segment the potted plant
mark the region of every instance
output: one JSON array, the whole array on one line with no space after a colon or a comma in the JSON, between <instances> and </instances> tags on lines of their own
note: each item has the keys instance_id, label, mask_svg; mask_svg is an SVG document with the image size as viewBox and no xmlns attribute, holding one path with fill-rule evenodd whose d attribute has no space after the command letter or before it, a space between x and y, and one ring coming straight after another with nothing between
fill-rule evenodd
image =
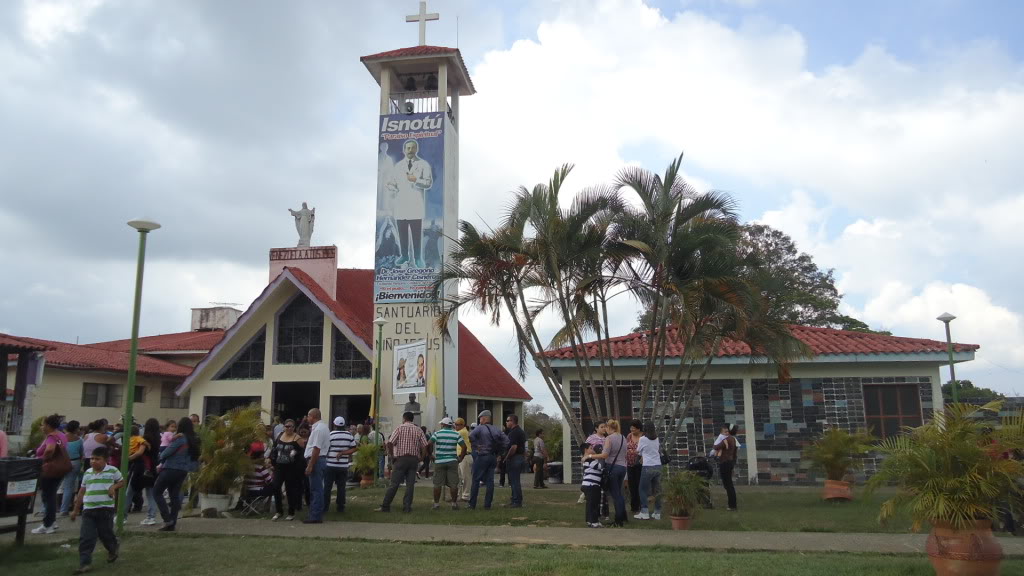
<instances>
[{"instance_id":1,"label":"potted plant","mask_svg":"<svg viewBox=\"0 0 1024 576\"><path fill-rule=\"evenodd\" d=\"M672 525L673 530L685 530L689 528L691 518L696 515L701 506L710 496L709 487L706 480L693 472L687 471L680 471L671 475L665 484L665 497L669 506Z\"/></svg>"},{"instance_id":2,"label":"potted plant","mask_svg":"<svg viewBox=\"0 0 1024 576\"><path fill-rule=\"evenodd\" d=\"M816 441L804 451L804 458L810 461L813 469L824 470L826 478L823 491L823 499L834 501L852 501L851 482L846 480L849 472L863 467L863 461L860 457L869 452L873 448L874 438L862 430L852 433L844 429L836 427L828 430Z\"/></svg>"},{"instance_id":3,"label":"potted plant","mask_svg":"<svg viewBox=\"0 0 1024 576\"><path fill-rule=\"evenodd\" d=\"M206 424L197 431L201 444L200 467L193 484L199 495L199 506L201 510L212 508L220 512L230 508L232 493L239 489L245 477L253 468L253 462L248 450L252 443L266 440L265 426L262 420L262 411L259 405L254 404L233 409L223 416L208 419Z\"/></svg>"},{"instance_id":4,"label":"potted plant","mask_svg":"<svg viewBox=\"0 0 1024 576\"><path fill-rule=\"evenodd\" d=\"M1015 482L1024 472L1024 462L1007 458L1008 452L1024 447L1024 413L1005 419L997 429L993 427L992 413L998 414L1001 400L980 406L961 404L948 405L928 423L916 428L908 428L904 434L886 439L878 447L884 458L878 470L868 483L868 493L889 483L899 486L899 493L882 504L879 517L883 522L901 508L908 509L913 520L913 530L918 531L925 522L933 528L927 540L927 554L938 576L967 575L995 575L999 573L1003 549L991 533L991 525L1003 501L1021 498L1021 488Z\"/></svg>"},{"instance_id":5,"label":"potted plant","mask_svg":"<svg viewBox=\"0 0 1024 576\"><path fill-rule=\"evenodd\" d=\"M362 444L356 451L353 464L353 470L361 475L360 486L365 488L373 485L377 474L378 458L379 452L382 447L375 444Z\"/></svg>"}]
</instances>

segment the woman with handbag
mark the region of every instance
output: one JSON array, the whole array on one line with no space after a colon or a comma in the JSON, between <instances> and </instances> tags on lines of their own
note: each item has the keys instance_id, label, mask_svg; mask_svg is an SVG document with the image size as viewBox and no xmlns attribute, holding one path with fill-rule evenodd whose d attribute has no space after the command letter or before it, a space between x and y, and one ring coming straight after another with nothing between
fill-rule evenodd
<instances>
[{"instance_id":1,"label":"woman with handbag","mask_svg":"<svg viewBox=\"0 0 1024 576\"><path fill-rule=\"evenodd\" d=\"M613 419L607 422L606 427L608 435L604 440L602 454L592 454L591 458L604 460L606 489L610 492L611 499L615 509L615 517L612 526L621 527L627 522L625 502L623 489L627 472L626 465L626 440L620 431L620 423Z\"/></svg>"},{"instance_id":2,"label":"woman with handbag","mask_svg":"<svg viewBox=\"0 0 1024 576\"><path fill-rule=\"evenodd\" d=\"M81 424L77 421L73 420L66 423L64 431L67 441L66 445L71 463L71 469L63 480L63 498L59 513L62 517L69 516L76 495L80 486L83 470L82 462L83 442L79 435Z\"/></svg>"},{"instance_id":3,"label":"woman with handbag","mask_svg":"<svg viewBox=\"0 0 1024 576\"><path fill-rule=\"evenodd\" d=\"M273 466L274 470L272 487L276 508L276 512L271 520L277 521L284 513L281 487L283 483L286 489L288 505L288 514L285 519L289 521L293 520L297 508L301 508L301 503L305 465L303 458L303 447L301 443L301 437L295 432L295 422L289 418L284 425L284 431L274 442L273 447L267 456L268 463Z\"/></svg>"},{"instance_id":4,"label":"woman with handbag","mask_svg":"<svg viewBox=\"0 0 1024 576\"><path fill-rule=\"evenodd\" d=\"M42 494L44 511L43 524L31 531L35 534L50 534L55 532L58 528L55 521L58 510L57 499L58 489L63 479L71 470L71 463L67 450L67 443L66 436L59 431L61 417L55 413L44 419L41 428L46 436L35 452L36 457L43 459L42 471L40 477L40 487Z\"/></svg>"},{"instance_id":5,"label":"woman with handbag","mask_svg":"<svg viewBox=\"0 0 1024 576\"><path fill-rule=\"evenodd\" d=\"M145 422L142 437L142 442L135 447L129 457L129 483L127 493L127 501L132 503L134 494L145 493L147 516L140 524L147 526L156 524L157 505L154 496L153 488L156 480L156 466L159 455L159 445L161 441L160 424L155 418L150 418Z\"/></svg>"}]
</instances>

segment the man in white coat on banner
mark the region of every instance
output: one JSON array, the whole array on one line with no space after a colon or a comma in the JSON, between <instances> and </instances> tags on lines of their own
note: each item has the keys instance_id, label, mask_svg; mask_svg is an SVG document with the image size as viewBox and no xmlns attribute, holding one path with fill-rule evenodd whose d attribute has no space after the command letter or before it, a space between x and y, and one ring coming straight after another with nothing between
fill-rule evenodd
<instances>
[{"instance_id":1,"label":"man in white coat on banner","mask_svg":"<svg viewBox=\"0 0 1024 576\"><path fill-rule=\"evenodd\" d=\"M388 185L389 189L396 194L394 205L394 215L398 225L401 247L401 258L396 262L400 266L406 264L412 267L424 267L422 255L422 224L425 214L425 193L433 185L432 171L429 163L418 156L419 145L416 139L409 139L404 144L404 157L394 165L391 179ZM410 253L410 239L413 247Z\"/></svg>"}]
</instances>

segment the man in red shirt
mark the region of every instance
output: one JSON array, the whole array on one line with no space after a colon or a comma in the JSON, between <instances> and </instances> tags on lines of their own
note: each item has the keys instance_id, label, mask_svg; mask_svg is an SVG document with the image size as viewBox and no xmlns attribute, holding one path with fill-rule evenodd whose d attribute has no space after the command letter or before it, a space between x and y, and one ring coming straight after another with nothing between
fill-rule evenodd
<instances>
[{"instance_id":1,"label":"man in red shirt","mask_svg":"<svg viewBox=\"0 0 1024 576\"><path fill-rule=\"evenodd\" d=\"M389 512L391 503L396 495L399 486L404 479L406 485L406 489L403 501L403 512L411 512L416 478L416 472L421 458L427 457L425 451L428 444L427 440L421 429L414 424L414 413L406 411L403 415L403 423L395 429L386 443L386 447L391 460L392 473L390 483L381 506L376 510L380 512Z\"/></svg>"}]
</instances>

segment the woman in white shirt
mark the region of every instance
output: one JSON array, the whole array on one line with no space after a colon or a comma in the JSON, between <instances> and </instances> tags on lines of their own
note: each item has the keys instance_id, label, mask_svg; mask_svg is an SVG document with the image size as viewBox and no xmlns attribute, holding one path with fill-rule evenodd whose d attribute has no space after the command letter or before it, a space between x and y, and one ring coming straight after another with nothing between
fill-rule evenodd
<instances>
[{"instance_id":1,"label":"woman in white shirt","mask_svg":"<svg viewBox=\"0 0 1024 576\"><path fill-rule=\"evenodd\" d=\"M641 509L639 513L634 515L635 519L644 520L651 519L660 520L662 503L661 484L660 480L662 468L660 452L660 442L653 422L647 422L644 426L644 436L638 441L637 452L642 460L642 468L639 491ZM654 514L648 514L648 499L650 495L654 497Z\"/></svg>"}]
</instances>

